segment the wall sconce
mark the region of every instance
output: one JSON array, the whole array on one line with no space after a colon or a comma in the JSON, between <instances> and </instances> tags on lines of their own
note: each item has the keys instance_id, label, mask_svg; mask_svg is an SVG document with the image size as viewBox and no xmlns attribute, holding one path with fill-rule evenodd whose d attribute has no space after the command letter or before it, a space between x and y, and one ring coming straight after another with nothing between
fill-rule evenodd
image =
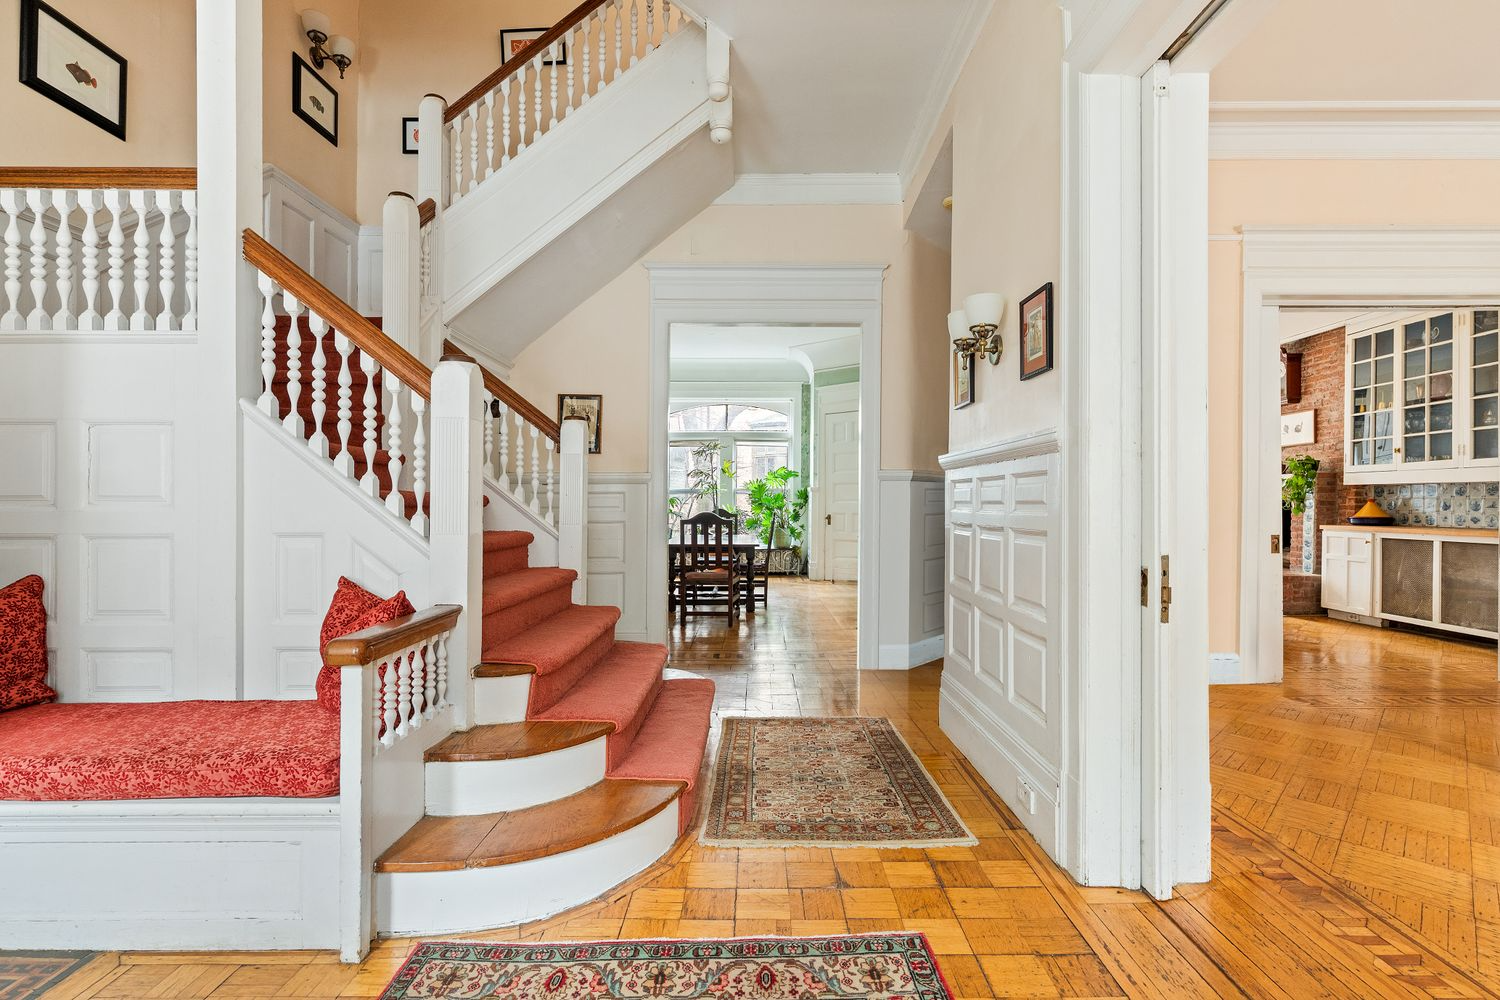
<instances>
[{"instance_id":1,"label":"wall sconce","mask_svg":"<svg viewBox=\"0 0 1500 1000\"><path fill-rule=\"evenodd\" d=\"M307 9L300 12L303 30L312 44L310 55L314 66L321 69L328 60L335 64L342 79L348 66L352 64L355 48L353 41L344 36L331 36L331 24L327 15L314 9Z\"/></svg>"},{"instance_id":2,"label":"wall sconce","mask_svg":"<svg viewBox=\"0 0 1500 1000\"><path fill-rule=\"evenodd\" d=\"M985 355L993 366L998 364L1003 352L1003 337L997 332L1007 304L1003 296L997 293L982 293L966 297L963 308L950 313L948 317L949 334L953 341L955 353L959 354L962 366L967 369L971 357Z\"/></svg>"}]
</instances>

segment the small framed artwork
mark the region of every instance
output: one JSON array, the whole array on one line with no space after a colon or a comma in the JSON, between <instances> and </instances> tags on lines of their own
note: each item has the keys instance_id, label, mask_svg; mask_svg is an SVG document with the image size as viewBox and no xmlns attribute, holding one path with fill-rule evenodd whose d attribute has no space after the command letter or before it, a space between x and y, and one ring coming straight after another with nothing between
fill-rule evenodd
<instances>
[{"instance_id":1,"label":"small framed artwork","mask_svg":"<svg viewBox=\"0 0 1500 1000\"><path fill-rule=\"evenodd\" d=\"M338 146L338 92L313 69L300 55L293 53L292 75L292 103L294 113L325 138L334 146Z\"/></svg>"},{"instance_id":2,"label":"small framed artwork","mask_svg":"<svg viewBox=\"0 0 1500 1000\"><path fill-rule=\"evenodd\" d=\"M500 38L502 63L507 62L519 55L528 45L548 32L550 28L528 28L526 29L500 29ZM543 65L567 65L569 58L569 47L566 39L559 39L555 45L543 58Z\"/></svg>"},{"instance_id":3,"label":"small framed artwork","mask_svg":"<svg viewBox=\"0 0 1500 1000\"><path fill-rule=\"evenodd\" d=\"M560 426L564 420L581 418L587 421L588 429L588 454L600 454L602 443L602 394L558 394L558 422Z\"/></svg>"},{"instance_id":4,"label":"small framed artwork","mask_svg":"<svg viewBox=\"0 0 1500 1000\"><path fill-rule=\"evenodd\" d=\"M1053 285L1049 282L1023 300L1020 310L1020 379L1024 381L1052 370L1054 365L1053 352Z\"/></svg>"},{"instance_id":5,"label":"small framed artwork","mask_svg":"<svg viewBox=\"0 0 1500 1000\"><path fill-rule=\"evenodd\" d=\"M413 155L417 154L419 134L418 129L418 117L402 117L402 154Z\"/></svg>"},{"instance_id":6,"label":"small framed artwork","mask_svg":"<svg viewBox=\"0 0 1500 1000\"><path fill-rule=\"evenodd\" d=\"M1283 447L1316 444L1315 423L1315 408L1283 414L1281 418L1281 444Z\"/></svg>"},{"instance_id":7,"label":"small framed artwork","mask_svg":"<svg viewBox=\"0 0 1500 1000\"><path fill-rule=\"evenodd\" d=\"M47 97L121 140L126 138L127 61L92 35L41 0L22 0L20 7L20 82Z\"/></svg>"},{"instance_id":8,"label":"small framed artwork","mask_svg":"<svg viewBox=\"0 0 1500 1000\"><path fill-rule=\"evenodd\" d=\"M952 395L953 401L952 408L956 410L969 406L973 401L973 383L974 367L972 363L966 363L966 357L954 351L952 355Z\"/></svg>"}]
</instances>

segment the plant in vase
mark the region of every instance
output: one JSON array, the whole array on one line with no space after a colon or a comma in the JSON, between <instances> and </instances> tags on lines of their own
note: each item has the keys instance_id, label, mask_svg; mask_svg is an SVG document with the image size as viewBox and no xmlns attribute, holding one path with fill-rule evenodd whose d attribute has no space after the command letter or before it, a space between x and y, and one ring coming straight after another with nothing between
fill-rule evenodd
<instances>
[{"instance_id":1,"label":"plant in vase","mask_svg":"<svg viewBox=\"0 0 1500 1000\"><path fill-rule=\"evenodd\" d=\"M800 560L800 544L804 536L803 521L810 493L806 487L793 489L791 483L799 474L785 467L779 467L760 479L753 480L745 485L751 511L745 521L745 527L758 535L762 543L769 548L792 548Z\"/></svg>"},{"instance_id":2,"label":"plant in vase","mask_svg":"<svg viewBox=\"0 0 1500 1000\"><path fill-rule=\"evenodd\" d=\"M1302 552L1293 554L1303 573L1312 573L1316 566L1314 543L1316 532L1316 514L1313 503L1320 460L1310 455L1303 454L1290 457L1285 462L1285 475L1283 480L1282 497L1283 506L1293 514L1304 518L1302 537Z\"/></svg>"}]
</instances>

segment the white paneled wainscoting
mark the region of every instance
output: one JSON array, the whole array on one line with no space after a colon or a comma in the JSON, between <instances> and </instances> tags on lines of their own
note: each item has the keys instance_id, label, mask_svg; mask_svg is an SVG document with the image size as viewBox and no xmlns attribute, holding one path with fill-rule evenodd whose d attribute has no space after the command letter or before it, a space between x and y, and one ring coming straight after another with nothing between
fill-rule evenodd
<instances>
[{"instance_id":1,"label":"white paneled wainscoting","mask_svg":"<svg viewBox=\"0 0 1500 1000\"><path fill-rule=\"evenodd\" d=\"M1016 441L1009 447L945 456L947 508L946 656L941 685L940 725L1053 858L1064 857L1061 788L1064 765L1064 724L1061 589L1059 454L1055 434Z\"/></svg>"}]
</instances>

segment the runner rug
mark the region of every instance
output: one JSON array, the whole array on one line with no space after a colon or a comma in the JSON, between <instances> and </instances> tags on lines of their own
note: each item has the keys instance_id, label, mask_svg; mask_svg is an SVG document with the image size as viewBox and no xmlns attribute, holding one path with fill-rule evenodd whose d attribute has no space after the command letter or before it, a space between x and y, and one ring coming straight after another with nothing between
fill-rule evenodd
<instances>
[{"instance_id":1,"label":"runner rug","mask_svg":"<svg viewBox=\"0 0 1500 1000\"><path fill-rule=\"evenodd\" d=\"M881 718L769 718L725 717L701 841L704 845L728 847L816 846L934 847L977 843L923 766L888 720Z\"/></svg>"},{"instance_id":2,"label":"runner rug","mask_svg":"<svg viewBox=\"0 0 1500 1000\"><path fill-rule=\"evenodd\" d=\"M534 944L526 943L432 942L417 945L383 993L380 1000L466 1000L488 998L555 1000L840 1000L952 1000L924 936L917 932L810 938L770 938L674 941L653 940Z\"/></svg>"}]
</instances>

